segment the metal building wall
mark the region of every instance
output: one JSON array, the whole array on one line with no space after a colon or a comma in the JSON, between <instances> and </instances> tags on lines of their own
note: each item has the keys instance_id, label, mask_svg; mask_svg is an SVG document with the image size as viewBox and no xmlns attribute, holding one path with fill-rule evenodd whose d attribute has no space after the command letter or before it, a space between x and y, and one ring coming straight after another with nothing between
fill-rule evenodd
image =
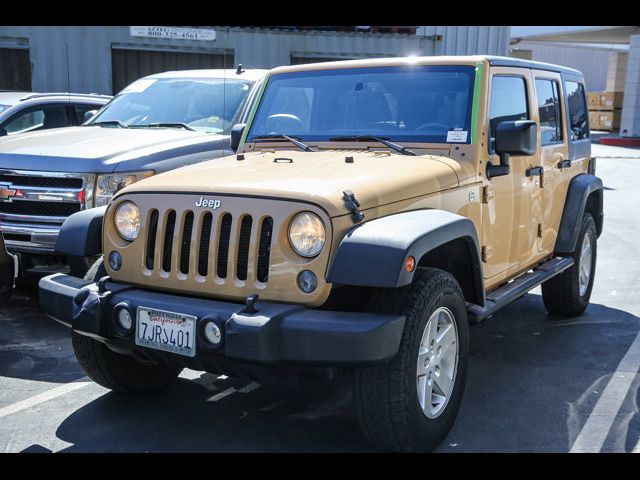
<instances>
[{"instance_id":1,"label":"metal building wall","mask_svg":"<svg viewBox=\"0 0 640 480\"><path fill-rule=\"evenodd\" d=\"M562 65L577 69L584 74L586 87L588 91L602 91L606 90L607 74L610 53L615 50L600 48L566 45L568 44L561 45L544 42L531 42L522 41L511 47L512 50L516 49L521 51L528 50L532 52L532 60L545 62Z\"/></svg>"},{"instance_id":2,"label":"metal building wall","mask_svg":"<svg viewBox=\"0 0 640 480\"><path fill-rule=\"evenodd\" d=\"M510 26L423 26L418 28L416 32L418 36L432 36L437 35L442 36L442 40L437 43L435 55L464 55L483 54L507 56L509 51Z\"/></svg>"},{"instance_id":3,"label":"metal building wall","mask_svg":"<svg viewBox=\"0 0 640 480\"><path fill-rule=\"evenodd\" d=\"M164 50L221 54L226 49L234 51L235 61L249 68L269 68L290 63L292 57L353 58L416 55L442 55L483 53L507 55L510 27L458 27L454 26L420 27L417 35L313 31L272 30L230 27L213 27L217 33L216 41L181 40L132 37L128 26L53 27L0 26L0 47L18 44L29 47L32 70L32 89L36 91L66 91L112 93L111 48ZM67 49L69 68L67 72Z\"/></svg>"}]
</instances>

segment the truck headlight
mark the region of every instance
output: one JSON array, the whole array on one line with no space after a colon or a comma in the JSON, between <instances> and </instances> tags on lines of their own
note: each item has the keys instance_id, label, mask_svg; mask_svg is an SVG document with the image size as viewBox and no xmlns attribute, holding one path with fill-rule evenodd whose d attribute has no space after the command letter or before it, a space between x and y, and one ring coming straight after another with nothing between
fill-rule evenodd
<instances>
[{"instance_id":1,"label":"truck headlight","mask_svg":"<svg viewBox=\"0 0 640 480\"><path fill-rule=\"evenodd\" d=\"M114 221L116 228L122 238L128 241L132 241L136 239L139 233L141 224L141 217L139 208L132 201L125 201L118 206L115 212Z\"/></svg>"},{"instance_id":2,"label":"truck headlight","mask_svg":"<svg viewBox=\"0 0 640 480\"><path fill-rule=\"evenodd\" d=\"M155 173L152 171L142 171L138 172L125 172L112 174L98 175L95 190L95 207L106 205L110 202L114 194L119 190L138 181L148 177Z\"/></svg>"},{"instance_id":3,"label":"truck headlight","mask_svg":"<svg viewBox=\"0 0 640 480\"><path fill-rule=\"evenodd\" d=\"M309 212L303 212L296 215L290 223L288 235L290 243L295 252L304 257L315 257L321 252L325 243L325 227L323 222L316 214Z\"/></svg>"}]
</instances>

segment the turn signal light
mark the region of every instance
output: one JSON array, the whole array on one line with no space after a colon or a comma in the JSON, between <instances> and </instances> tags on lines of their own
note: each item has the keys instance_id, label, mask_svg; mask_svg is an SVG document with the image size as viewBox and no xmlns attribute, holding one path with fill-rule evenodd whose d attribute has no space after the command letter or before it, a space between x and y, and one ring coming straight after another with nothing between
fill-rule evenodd
<instances>
[{"instance_id":1,"label":"turn signal light","mask_svg":"<svg viewBox=\"0 0 640 480\"><path fill-rule=\"evenodd\" d=\"M408 272L413 272L415 269L415 258L412 256L408 256L405 261L405 270Z\"/></svg>"}]
</instances>

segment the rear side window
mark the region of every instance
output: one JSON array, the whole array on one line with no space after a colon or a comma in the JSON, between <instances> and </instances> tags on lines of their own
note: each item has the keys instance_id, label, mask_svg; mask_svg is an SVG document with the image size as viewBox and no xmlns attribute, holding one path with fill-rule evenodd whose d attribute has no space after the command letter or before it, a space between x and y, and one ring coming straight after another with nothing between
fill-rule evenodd
<instances>
[{"instance_id":1,"label":"rear side window","mask_svg":"<svg viewBox=\"0 0 640 480\"><path fill-rule=\"evenodd\" d=\"M581 140L589 138L588 117L588 113L583 85L576 82L567 81L565 84L566 88L566 93L568 101L569 121L569 135L571 141Z\"/></svg>"},{"instance_id":2,"label":"rear side window","mask_svg":"<svg viewBox=\"0 0 640 480\"><path fill-rule=\"evenodd\" d=\"M539 79L535 80L540 121L541 139L541 145L546 145L562 141L562 127L560 109L558 84L555 80Z\"/></svg>"},{"instance_id":3,"label":"rear side window","mask_svg":"<svg viewBox=\"0 0 640 480\"><path fill-rule=\"evenodd\" d=\"M504 121L510 121L525 120L529 119L526 86L524 78L512 76L495 75L492 80L492 87L490 111L490 136L491 140L490 151L494 150L493 145L498 124Z\"/></svg>"},{"instance_id":4,"label":"rear side window","mask_svg":"<svg viewBox=\"0 0 640 480\"><path fill-rule=\"evenodd\" d=\"M10 118L4 126L8 135L10 135L44 129L65 127L68 126L67 105L47 105L39 107L32 107L22 111Z\"/></svg>"}]
</instances>

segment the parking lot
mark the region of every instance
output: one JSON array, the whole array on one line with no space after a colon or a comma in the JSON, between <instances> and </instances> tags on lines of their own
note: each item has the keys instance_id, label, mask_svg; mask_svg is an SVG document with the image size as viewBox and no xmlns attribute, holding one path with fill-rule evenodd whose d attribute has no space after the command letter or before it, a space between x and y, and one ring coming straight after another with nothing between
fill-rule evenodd
<instances>
[{"instance_id":1,"label":"parking lot","mask_svg":"<svg viewBox=\"0 0 640 480\"><path fill-rule=\"evenodd\" d=\"M640 192L636 184L640 174L640 150L594 145L593 153L597 158L597 173L605 183L605 228L598 245L597 273L590 307L582 317L572 320L552 319L547 315L537 289L471 330L470 367L464 399L455 426L438 450L445 452L619 452L640 451L639 379L640 355L640 298L637 291L640 274L640 246L637 235L640 224ZM161 394L135 398L118 396L89 381L74 359L68 329L45 317L38 309L37 290L20 286L9 305L0 312L0 452L70 452L284 451L358 452L373 451L360 432L351 404L350 382L344 378L331 383L266 385L187 370L178 382Z\"/></svg>"}]
</instances>

